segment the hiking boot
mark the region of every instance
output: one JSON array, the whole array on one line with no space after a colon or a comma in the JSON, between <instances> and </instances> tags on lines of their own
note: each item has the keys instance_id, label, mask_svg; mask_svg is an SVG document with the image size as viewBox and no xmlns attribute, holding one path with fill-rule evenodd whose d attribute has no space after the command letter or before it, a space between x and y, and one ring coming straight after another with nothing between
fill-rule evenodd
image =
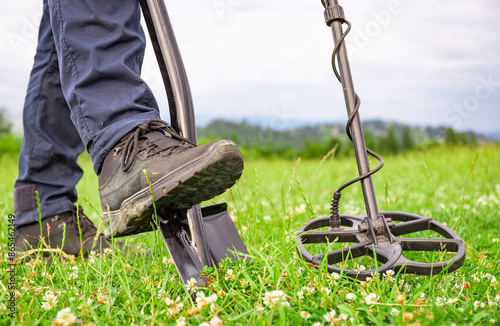
<instances>
[{"instance_id":1,"label":"hiking boot","mask_svg":"<svg viewBox=\"0 0 500 326\"><path fill-rule=\"evenodd\" d=\"M73 210L47 218L42 220L42 234L45 244L41 247L44 256L49 256L53 253L58 253L52 249L62 249L63 252L69 255L80 256L80 252L86 258L91 251L102 253L106 248L110 248L110 243L106 241L102 233L96 239L97 229L91 221L84 215L81 207L77 210L76 206ZM40 223L36 222L31 224L16 228L15 237L15 245L18 258L31 258L30 250L37 249L40 243Z\"/></svg>"},{"instance_id":2,"label":"hiking boot","mask_svg":"<svg viewBox=\"0 0 500 326\"><path fill-rule=\"evenodd\" d=\"M176 133L165 121L155 119L143 124L127 135L107 154L98 176L99 182L99 189L104 218L109 224L112 236L117 237L150 231L153 229L152 218L154 211L153 202L157 207L178 208L187 208L221 194L228 188L234 185L241 175L243 168L243 159L241 153L233 142L225 140L215 141L198 147L192 142Z\"/></svg>"}]
</instances>

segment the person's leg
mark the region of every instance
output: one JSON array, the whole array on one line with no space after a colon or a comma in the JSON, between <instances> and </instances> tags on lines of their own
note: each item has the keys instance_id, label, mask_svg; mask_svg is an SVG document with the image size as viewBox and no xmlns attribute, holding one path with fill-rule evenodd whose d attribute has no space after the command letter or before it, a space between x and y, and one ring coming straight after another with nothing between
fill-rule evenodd
<instances>
[{"instance_id":1,"label":"person's leg","mask_svg":"<svg viewBox=\"0 0 500 326\"><path fill-rule=\"evenodd\" d=\"M40 229L39 218L41 213L42 220L41 227L45 243L50 248L60 248L66 253L76 255L83 253L85 257L92 250L101 251L105 248L109 248L109 243L105 242L102 235L96 240L97 229L75 205L77 195L75 187L83 173L77 162L78 156L84 149L81 139L70 118L70 112L62 92L57 54L51 29L47 2L45 0L39 35L39 41L25 101L23 116L24 135L19 162L19 175L14 187L14 208L16 217L15 222L16 229L15 240L18 255L23 258L23 253L38 246L40 242Z\"/></svg>"},{"instance_id":2,"label":"person's leg","mask_svg":"<svg viewBox=\"0 0 500 326\"><path fill-rule=\"evenodd\" d=\"M70 117L79 133L85 147L91 155L95 172L98 173L105 156L122 137L139 125L153 119L160 119L156 101L147 85L140 77L140 73L146 42L140 23L141 12L138 0L86 0L49 0L50 19L61 73L62 90L71 112Z\"/></svg>"},{"instance_id":3,"label":"person's leg","mask_svg":"<svg viewBox=\"0 0 500 326\"><path fill-rule=\"evenodd\" d=\"M14 195L14 208L16 216L16 228L38 221L39 215L35 191L38 192L41 216L45 218L73 210L77 195L75 187L83 173L77 163L77 158L84 148L81 140L70 118L70 112L62 93L57 56L51 30L47 4L45 1L39 34L39 41L25 101L23 115L24 135L19 162L19 175L15 184Z\"/></svg>"}]
</instances>

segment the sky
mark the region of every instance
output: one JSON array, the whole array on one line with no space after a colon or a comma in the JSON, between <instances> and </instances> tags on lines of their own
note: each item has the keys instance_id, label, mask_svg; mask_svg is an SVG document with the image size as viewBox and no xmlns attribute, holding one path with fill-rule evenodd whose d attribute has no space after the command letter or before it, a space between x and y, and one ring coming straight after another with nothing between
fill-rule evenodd
<instances>
[{"instance_id":1,"label":"sky","mask_svg":"<svg viewBox=\"0 0 500 326\"><path fill-rule=\"evenodd\" d=\"M418 0L385 0L355 1L339 0L353 28L346 40L355 88L361 99L360 116L362 120L380 119L418 126L448 126L456 129L483 132L500 130L500 3L496 0ZM189 78L198 122L202 124L217 118L263 122L267 127L284 130L300 123L344 122L347 118L342 89L332 72L330 60L333 47L332 33L323 18L323 8L319 0L201 0L181 1L165 0ZM16 131L22 131L22 108L37 41L37 28L41 16L42 0L23 0L19 1L2 1L0 9L0 107L5 107ZM162 117L168 121L168 105L152 48L148 43L142 75L153 90L160 105Z\"/></svg>"}]
</instances>

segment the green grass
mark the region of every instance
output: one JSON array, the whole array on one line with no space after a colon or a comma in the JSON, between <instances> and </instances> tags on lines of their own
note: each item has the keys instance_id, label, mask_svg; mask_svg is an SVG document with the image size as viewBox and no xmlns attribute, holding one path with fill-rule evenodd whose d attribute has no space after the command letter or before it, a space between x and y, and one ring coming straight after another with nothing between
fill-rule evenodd
<instances>
[{"instance_id":1,"label":"green grass","mask_svg":"<svg viewBox=\"0 0 500 326\"><path fill-rule=\"evenodd\" d=\"M214 304L196 309L196 300L186 292L158 234L152 232L122 239L127 242L150 248L154 254L150 257L131 257L116 251L84 262L44 264L25 264L17 267L16 285L18 293L15 325L51 325L62 308L69 308L83 325L154 325L175 324L184 318L187 325L198 325L217 316L227 325L328 325L324 315L334 309L336 313L334 323L350 325L452 325L494 325L500 322L499 297L500 289L494 280L500 278L500 167L500 146L492 145L476 149L456 148L439 148L423 153L411 153L400 156L386 157L386 167L373 178L380 209L407 212L431 217L455 230L466 243L467 255L463 267L453 274L432 276L400 275L360 283L344 277L336 278L322 269L313 268L297 256L294 241L295 231L312 218L328 215L332 191L355 175L357 170L352 159L317 161L251 160L246 162L244 175L234 188L216 200L226 201L253 261L225 262L218 267L205 270L212 283L198 291L208 296L218 294ZM7 216L12 213L12 187L17 175L17 157L7 154L0 158L3 178L0 184L0 241L3 258L1 269L3 277L0 286L0 326L12 323L3 304L7 304ZM99 213L91 207L100 208L96 180L88 156L83 156L80 162L86 172L78 186L80 202L86 213L96 224L100 223ZM363 201L359 184L343 192L341 214L363 214ZM184 308L172 317L168 312L167 297L174 300L178 297ZM45 294L51 289L57 297L57 304L49 310L42 309ZM412 258L431 261L438 256L412 253ZM281 301L273 306L267 304L272 293ZM366 303L366 297L372 293L379 297L375 303ZM310 319L303 319L300 312L308 312Z\"/></svg>"}]
</instances>

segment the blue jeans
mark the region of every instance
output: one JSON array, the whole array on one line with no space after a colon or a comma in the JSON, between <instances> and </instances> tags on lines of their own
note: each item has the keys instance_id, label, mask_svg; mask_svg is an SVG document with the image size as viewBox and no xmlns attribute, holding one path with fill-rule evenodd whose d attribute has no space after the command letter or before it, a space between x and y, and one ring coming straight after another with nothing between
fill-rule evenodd
<instances>
[{"instance_id":1,"label":"blue jeans","mask_svg":"<svg viewBox=\"0 0 500 326\"><path fill-rule=\"evenodd\" d=\"M94 170L97 174L106 155L120 139L138 125L152 119L159 118L158 107L150 89L140 77L140 72L146 43L144 33L140 25L140 8L137 0L44 0L43 14L40 26L38 45L28 87L23 114L24 136L19 162L19 175L14 187L14 206L17 227L39 221L35 190L38 194L42 219L71 210L77 198L75 187L83 173L77 162L78 155L85 149L90 153Z\"/></svg>"}]
</instances>

